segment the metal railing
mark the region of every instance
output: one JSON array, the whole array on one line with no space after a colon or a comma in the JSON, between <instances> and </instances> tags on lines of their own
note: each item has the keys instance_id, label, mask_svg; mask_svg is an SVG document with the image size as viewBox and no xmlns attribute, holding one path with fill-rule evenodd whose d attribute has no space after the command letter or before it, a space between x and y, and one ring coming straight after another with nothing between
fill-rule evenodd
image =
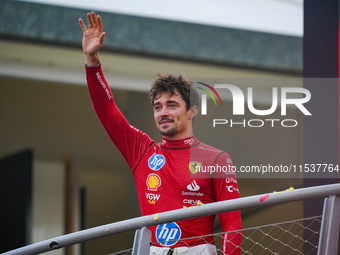
<instances>
[{"instance_id":1,"label":"metal railing","mask_svg":"<svg viewBox=\"0 0 340 255\"><path fill-rule=\"evenodd\" d=\"M145 227L171 222L232 211L245 209L262 206L265 206L310 199L325 198L319 237L317 252L318 255L336 255L338 249L340 214L340 199L336 196L340 196L340 184L332 184L328 185L311 187L259 195L224 201L193 207L189 210L185 208L131 219L105 225L57 237L33 244L4 253L2 255L23 255L38 254L75 244L103 237L137 229L133 248L131 254L150 254L150 248L151 232ZM242 230L244 240L252 240L254 247L261 245L261 242L255 240L255 238L249 238L249 234L245 235L246 231L252 231L249 229ZM264 233L267 238L268 234L263 229L268 226L263 226L260 228L251 229ZM282 236L278 236L274 238L277 242L281 241ZM270 254L281 254L273 251L267 246L267 250L273 252ZM244 254L253 254L248 250L243 249ZM288 247L290 244L285 243L283 246ZM303 243L306 241L301 236ZM214 234L220 237L222 234ZM297 250L300 248L292 248ZM299 236L300 234L294 234Z\"/></svg>"},{"instance_id":2,"label":"metal railing","mask_svg":"<svg viewBox=\"0 0 340 255\"><path fill-rule=\"evenodd\" d=\"M321 216L316 216L307 218L287 221L283 222L254 227L246 228L239 232L242 236L241 254L245 255L248 254L254 254L258 255L265 254L293 254L300 255L317 254L318 243L314 241L319 239L321 224ZM223 254L222 249L222 236L227 233L216 233L212 235L216 246L218 254ZM133 248L132 248L109 254L110 255L131 255ZM188 239L179 239L178 241L181 245L189 247L187 244ZM310 233L309 238L303 237L306 232ZM197 236L192 238L196 239L205 237L207 236ZM233 240L227 240L231 242Z\"/></svg>"}]
</instances>

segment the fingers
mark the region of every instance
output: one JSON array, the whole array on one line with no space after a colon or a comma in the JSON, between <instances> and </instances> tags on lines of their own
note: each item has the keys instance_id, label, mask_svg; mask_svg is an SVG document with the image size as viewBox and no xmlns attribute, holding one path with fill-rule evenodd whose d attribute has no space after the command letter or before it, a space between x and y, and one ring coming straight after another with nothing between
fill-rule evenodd
<instances>
[{"instance_id":1,"label":"fingers","mask_svg":"<svg viewBox=\"0 0 340 255\"><path fill-rule=\"evenodd\" d=\"M92 13L87 13L87 17L89 29L95 28L99 28L100 32L102 32L103 28L103 26L101 18L98 14L97 17L94 11L90 12ZM82 30L84 32L86 31L86 27L82 19L80 17L79 19L79 23Z\"/></svg>"},{"instance_id":2,"label":"fingers","mask_svg":"<svg viewBox=\"0 0 340 255\"><path fill-rule=\"evenodd\" d=\"M91 18L93 25L94 28L98 27L97 26L97 21L95 12L91 12Z\"/></svg>"},{"instance_id":3,"label":"fingers","mask_svg":"<svg viewBox=\"0 0 340 255\"><path fill-rule=\"evenodd\" d=\"M87 17L88 21L89 29L93 28L93 24L92 17L91 13L87 13Z\"/></svg>"},{"instance_id":4,"label":"fingers","mask_svg":"<svg viewBox=\"0 0 340 255\"><path fill-rule=\"evenodd\" d=\"M81 28L84 33L86 31L86 27L82 19L80 17L79 20L78 19Z\"/></svg>"},{"instance_id":5,"label":"fingers","mask_svg":"<svg viewBox=\"0 0 340 255\"><path fill-rule=\"evenodd\" d=\"M102 32L100 36L99 37L99 41L100 45L103 45L104 42L105 32Z\"/></svg>"},{"instance_id":6,"label":"fingers","mask_svg":"<svg viewBox=\"0 0 340 255\"><path fill-rule=\"evenodd\" d=\"M97 17L97 25L101 32L103 30L103 26L101 18L98 14Z\"/></svg>"}]
</instances>

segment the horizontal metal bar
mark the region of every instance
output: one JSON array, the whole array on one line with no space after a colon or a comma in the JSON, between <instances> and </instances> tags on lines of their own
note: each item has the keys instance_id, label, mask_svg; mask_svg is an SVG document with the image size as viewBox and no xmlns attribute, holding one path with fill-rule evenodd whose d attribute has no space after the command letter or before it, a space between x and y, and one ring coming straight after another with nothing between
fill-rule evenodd
<instances>
[{"instance_id":1,"label":"horizontal metal bar","mask_svg":"<svg viewBox=\"0 0 340 255\"><path fill-rule=\"evenodd\" d=\"M332 195L340 195L340 184L331 184L329 185L318 186L265 194L246 197L230 200L217 202L193 207L189 209L185 208L166 212L129 219L80 231L50 239L33 244L4 253L2 255L26 255L37 254L79 243L99 238L145 227L171 222L193 218L249 208L263 206L278 204L290 202L328 197Z\"/></svg>"}]
</instances>

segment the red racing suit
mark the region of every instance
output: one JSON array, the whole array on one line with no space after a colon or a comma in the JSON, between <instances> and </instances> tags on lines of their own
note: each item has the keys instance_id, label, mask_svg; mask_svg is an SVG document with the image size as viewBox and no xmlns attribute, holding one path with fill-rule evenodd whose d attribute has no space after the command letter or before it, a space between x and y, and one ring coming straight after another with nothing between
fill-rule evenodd
<instances>
[{"instance_id":1,"label":"red racing suit","mask_svg":"<svg viewBox=\"0 0 340 255\"><path fill-rule=\"evenodd\" d=\"M94 110L109 136L127 162L132 171L136 183L142 216L167 211L225 200L239 198L239 193L236 179L234 173L223 174L223 178L212 178L207 172L202 176L203 169L213 166L218 167L233 165L227 153L202 143L193 136L183 140L168 140L164 138L161 143L157 143L144 133L129 124L116 105L111 92L102 72L101 65L94 67L86 67L88 87ZM165 247L191 246L208 243L214 243L213 237L195 238L180 243L178 239L212 234L215 219L215 215L208 216L149 227L152 232L152 242L159 242L156 246ZM234 212L222 213L219 216L223 232L241 229L241 219L239 210ZM241 245L241 234L229 233L224 236L222 246L224 254L240 254L240 248L235 248Z\"/></svg>"}]
</instances>

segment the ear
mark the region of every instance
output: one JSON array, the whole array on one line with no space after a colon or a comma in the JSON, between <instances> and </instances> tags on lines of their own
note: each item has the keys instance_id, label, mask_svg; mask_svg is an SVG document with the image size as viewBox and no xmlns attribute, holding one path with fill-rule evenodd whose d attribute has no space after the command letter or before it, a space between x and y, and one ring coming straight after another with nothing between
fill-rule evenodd
<instances>
[{"instance_id":1,"label":"ear","mask_svg":"<svg viewBox=\"0 0 340 255\"><path fill-rule=\"evenodd\" d=\"M197 106L193 106L189 109L190 111L190 119L191 119L195 118L198 113L198 107Z\"/></svg>"}]
</instances>

